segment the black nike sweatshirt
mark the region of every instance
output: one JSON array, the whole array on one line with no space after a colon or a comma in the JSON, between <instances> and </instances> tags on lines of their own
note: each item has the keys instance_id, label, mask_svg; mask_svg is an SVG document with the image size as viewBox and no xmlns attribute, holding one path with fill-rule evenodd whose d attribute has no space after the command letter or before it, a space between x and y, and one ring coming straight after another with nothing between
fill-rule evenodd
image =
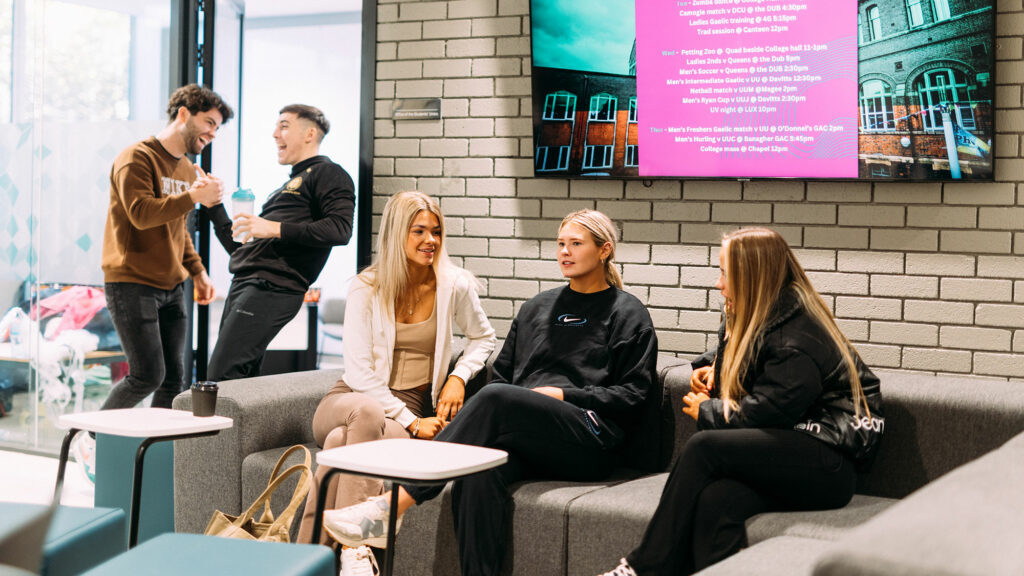
<instances>
[{"instance_id":1,"label":"black nike sweatshirt","mask_svg":"<svg viewBox=\"0 0 1024 576\"><path fill-rule=\"evenodd\" d=\"M660 384L656 376L657 338L648 310L635 296L613 287L595 293L583 294L564 286L541 293L524 304L513 322L501 351L494 363L491 382L507 383L528 388L554 386L563 389L564 400L581 408L595 411L601 418L617 425L628 437L652 403L656 406L661 398Z\"/></svg>"}]
</instances>

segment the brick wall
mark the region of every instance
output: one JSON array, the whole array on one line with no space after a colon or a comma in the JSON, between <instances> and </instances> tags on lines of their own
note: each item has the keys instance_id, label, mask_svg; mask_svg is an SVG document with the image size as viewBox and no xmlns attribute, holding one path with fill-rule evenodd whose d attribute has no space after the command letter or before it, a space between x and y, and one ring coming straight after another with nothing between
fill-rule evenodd
<instances>
[{"instance_id":1,"label":"brick wall","mask_svg":"<svg viewBox=\"0 0 1024 576\"><path fill-rule=\"evenodd\" d=\"M449 253L485 281L484 306L500 335L505 332L520 304L541 290L560 285L553 240L562 217L571 210L596 207L617 221L623 234L618 254L628 288L649 306L663 351L691 357L713 344L721 297L713 287L717 274L717 247L722 233L744 225L769 225L784 235L833 309L842 327L871 365L1024 380L1024 15L1024 0L997 0L996 181L989 184L656 181L648 187L641 182L533 179L528 0L378 1L378 25L374 181L374 224L388 196L412 188L439 197L449 224ZM389 109L394 98L442 98L443 121L391 121Z\"/></svg>"}]
</instances>

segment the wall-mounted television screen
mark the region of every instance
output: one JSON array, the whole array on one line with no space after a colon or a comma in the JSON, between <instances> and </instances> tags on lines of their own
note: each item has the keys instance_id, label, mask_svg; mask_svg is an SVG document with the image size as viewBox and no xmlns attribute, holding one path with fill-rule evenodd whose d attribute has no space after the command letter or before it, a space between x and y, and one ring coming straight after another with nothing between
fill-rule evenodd
<instances>
[{"instance_id":1,"label":"wall-mounted television screen","mask_svg":"<svg viewBox=\"0 0 1024 576\"><path fill-rule=\"evenodd\" d=\"M989 180L993 179L994 0L597 0L531 0L533 128L536 176L636 178L776 178L900 180Z\"/></svg>"}]
</instances>

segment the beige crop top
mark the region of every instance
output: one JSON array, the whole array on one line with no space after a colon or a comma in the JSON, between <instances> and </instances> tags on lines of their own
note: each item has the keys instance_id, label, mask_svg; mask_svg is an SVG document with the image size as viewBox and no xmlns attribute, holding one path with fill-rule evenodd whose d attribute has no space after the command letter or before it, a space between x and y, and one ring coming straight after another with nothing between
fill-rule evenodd
<instances>
[{"instance_id":1,"label":"beige crop top","mask_svg":"<svg viewBox=\"0 0 1024 576\"><path fill-rule=\"evenodd\" d=\"M436 302L429 318L424 321L410 324L396 323L396 337L389 388L396 390L404 390L414 388L432 381L433 358L436 340L437 325L435 316L437 307Z\"/></svg>"}]
</instances>

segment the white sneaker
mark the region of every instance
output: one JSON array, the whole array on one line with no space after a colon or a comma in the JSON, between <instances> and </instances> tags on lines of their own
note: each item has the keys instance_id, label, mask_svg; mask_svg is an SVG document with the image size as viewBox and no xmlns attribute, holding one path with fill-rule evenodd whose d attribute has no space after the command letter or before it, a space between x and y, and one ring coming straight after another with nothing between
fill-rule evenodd
<instances>
[{"instance_id":1,"label":"white sneaker","mask_svg":"<svg viewBox=\"0 0 1024 576\"><path fill-rule=\"evenodd\" d=\"M72 455L86 477L91 483L95 483L95 439L90 436L88 432L83 431L78 434L72 444L71 449Z\"/></svg>"},{"instance_id":2,"label":"white sneaker","mask_svg":"<svg viewBox=\"0 0 1024 576\"><path fill-rule=\"evenodd\" d=\"M614 569L599 576L637 576L637 574L633 568L629 565L625 558L620 558L620 564Z\"/></svg>"},{"instance_id":3,"label":"white sneaker","mask_svg":"<svg viewBox=\"0 0 1024 576\"><path fill-rule=\"evenodd\" d=\"M341 556L341 567L340 576L376 576L380 572L374 556L369 547L365 546L361 546L357 548L343 548Z\"/></svg>"},{"instance_id":4,"label":"white sneaker","mask_svg":"<svg viewBox=\"0 0 1024 576\"><path fill-rule=\"evenodd\" d=\"M382 548L386 548L386 543L388 524L388 514L390 505L388 496L375 496L368 499L364 502L340 509L326 511L324 515L323 528L333 539L347 546L358 547L366 545ZM401 517L396 523L396 534L401 525Z\"/></svg>"}]
</instances>

